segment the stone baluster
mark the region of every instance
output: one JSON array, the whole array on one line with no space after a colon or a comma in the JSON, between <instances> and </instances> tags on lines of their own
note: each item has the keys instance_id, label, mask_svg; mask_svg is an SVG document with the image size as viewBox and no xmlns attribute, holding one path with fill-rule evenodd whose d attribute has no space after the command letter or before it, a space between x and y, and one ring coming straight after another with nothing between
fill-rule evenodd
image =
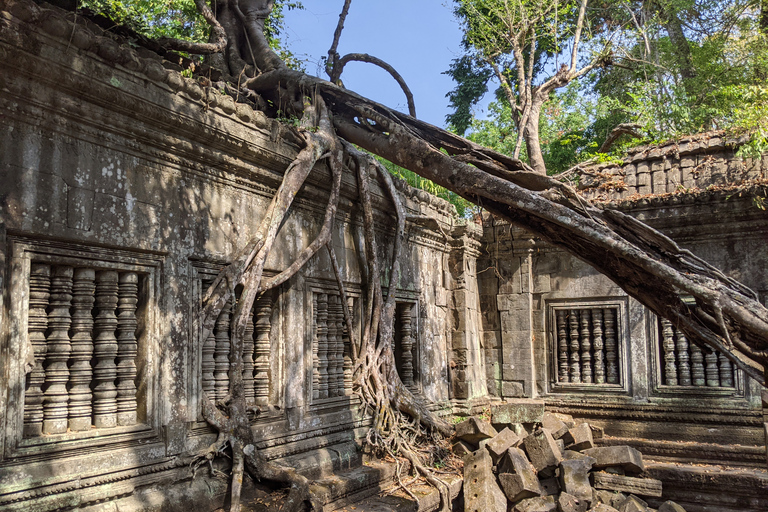
<instances>
[{"instance_id":1,"label":"stone baluster","mask_svg":"<svg viewBox=\"0 0 768 512\"><path fill-rule=\"evenodd\" d=\"M328 361L328 397L332 397L336 396L338 386L336 368L337 328L336 319L336 313L338 302L338 296L328 294L328 317L327 321L328 331L327 335L328 345L327 357Z\"/></svg>"},{"instance_id":2,"label":"stone baluster","mask_svg":"<svg viewBox=\"0 0 768 512\"><path fill-rule=\"evenodd\" d=\"M243 369L242 376L245 400L248 405L254 404L255 396L254 366L255 358L254 352L255 348L254 333L255 329L253 315L253 310L249 312L243 336Z\"/></svg>"},{"instance_id":3,"label":"stone baluster","mask_svg":"<svg viewBox=\"0 0 768 512\"><path fill-rule=\"evenodd\" d=\"M328 334L327 317L328 295L320 293L317 297L317 325L318 347L319 392L318 397L320 399L328 398Z\"/></svg>"},{"instance_id":4,"label":"stone baluster","mask_svg":"<svg viewBox=\"0 0 768 512\"><path fill-rule=\"evenodd\" d=\"M409 386L413 386L414 382L413 349L414 341L412 331L411 304L402 304L400 315L400 327L401 337L400 341L401 357L401 368L402 372L401 379L404 385Z\"/></svg>"},{"instance_id":5,"label":"stone baluster","mask_svg":"<svg viewBox=\"0 0 768 512\"><path fill-rule=\"evenodd\" d=\"M571 360L570 371L570 382L575 383L581 383L580 353L578 311L572 308L569 312L570 342L570 356Z\"/></svg>"},{"instance_id":6,"label":"stone baluster","mask_svg":"<svg viewBox=\"0 0 768 512\"><path fill-rule=\"evenodd\" d=\"M593 339L594 361L594 382L597 384L605 384L605 379L604 345L603 334L603 309L592 309L592 316Z\"/></svg>"},{"instance_id":7,"label":"stone baluster","mask_svg":"<svg viewBox=\"0 0 768 512\"><path fill-rule=\"evenodd\" d=\"M71 352L71 344L69 336L71 321L70 309L72 297L73 267L58 266L53 269L51 283L50 304L48 316L49 333L47 339L47 352L45 362L45 383L46 387L43 405L44 412L43 427L43 433L52 434L65 433L68 427L68 394L67 385L69 381L69 371L68 364Z\"/></svg>"},{"instance_id":8,"label":"stone baluster","mask_svg":"<svg viewBox=\"0 0 768 512\"><path fill-rule=\"evenodd\" d=\"M319 373L319 357L318 352L319 348L318 337L319 328L318 323L318 294L314 293L312 295L312 378L312 399L315 400L319 399L320 374Z\"/></svg>"},{"instance_id":9,"label":"stone baluster","mask_svg":"<svg viewBox=\"0 0 768 512\"><path fill-rule=\"evenodd\" d=\"M584 383L592 383L593 379L591 350L592 348L590 327L591 317L589 309L584 309L580 311L580 320L581 328L580 332L581 340L581 359L582 381Z\"/></svg>"},{"instance_id":10,"label":"stone baluster","mask_svg":"<svg viewBox=\"0 0 768 512\"><path fill-rule=\"evenodd\" d=\"M709 387L719 387L720 383L718 363L718 356L715 351L711 351L705 355L705 363L706 385Z\"/></svg>"},{"instance_id":11,"label":"stone baluster","mask_svg":"<svg viewBox=\"0 0 768 512\"><path fill-rule=\"evenodd\" d=\"M615 311L612 307L605 309L604 322L606 350L606 365L607 383L611 384L615 384L619 383L618 357L618 343L617 339Z\"/></svg>"},{"instance_id":12,"label":"stone baluster","mask_svg":"<svg viewBox=\"0 0 768 512\"><path fill-rule=\"evenodd\" d=\"M271 330L272 301L271 294L265 293L260 296L255 303L255 311L256 315L255 332L254 373L254 391L256 404L261 405L267 405L269 402L270 384L270 358L271 346L270 342Z\"/></svg>"},{"instance_id":13,"label":"stone baluster","mask_svg":"<svg viewBox=\"0 0 768 512\"><path fill-rule=\"evenodd\" d=\"M662 330L662 344L665 364L664 371L664 384L671 386L678 386L676 359L675 354L675 344L673 327L670 321L664 318L660 318L660 323Z\"/></svg>"},{"instance_id":14,"label":"stone baluster","mask_svg":"<svg viewBox=\"0 0 768 512\"><path fill-rule=\"evenodd\" d=\"M733 369L732 364L726 357L723 353L718 353L719 365L720 385L723 387L734 387L733 376Z\"/></svg>"},{"instance_id":15,"label":"stone baluster","mask_svg":"<svg viewBox=\"0 0 768 512\"><path fill-rule=\"evenodd\" d=\"M678 329L675 329L675 335L677 343L677 352L678 384L682 386L691 386L691 371L689 353L689 346L688 341L683 332Z\"/></svg>"},{"instance_id":16,"label":"stone baluster","mask_svg":"<svg viewBox=\"0 0 768 512\"><path fill-rule=\"evenodd\" d=\"M202 389L209 399L213 400L215 397L215 380L214 376L215 366L215 361L214 356L216 343L214 333L214 328L208 334L203 343L202 349L201 372L201 381ZM204 281L202 284L202 290L205 291L210 285L211 281Z\"/></svg>"},{"instance_id":17,"label":"stone baluster","mask_svg":"<svg viewBox=\"0 0 768 512\"><path fill-rule=\"evenodd\" d=\"M558 367L559 371L558 376L558 382L565 383L569 382L569 364L568 345L566 319L566 314L565 310L556 310L556 321L558 341L557 347L558 359Z\"/></svg>"},{"instance_id":18,"label":"stone baluster","mask_svg":"<svg viewBox=\"0 0 768 512\"><path fill-rule=\"evenodd\" d=\"M690 346L691 350L691 366L692 384L695 386L704 386L706 383L705 379L704 360L702 351L700 347L692 342Z\"/></svg>"},{"instance_id":19,"label":"stone baluster","mask_svg":"<svg viewBox=\"0 0 768 512\"><path fill-rule=\"evenodd\" d=\"M115 361L118 350L118 344L115 334L118 324L118 320L115 313L118 301L118 273L114 271L98 271L96 275L96 292L94 330L94 344L93 389L93 425L99 428L113 427L117 425L117 390L115 383L117 368Z\"/></svg>"},{"instance_id":20,"label":"stone baluster","mask_svg":"<svg viewBox=\"0 0 768 512\"><path fill-rule=\"evenodd\" d=\"M68 425L70 430L75 431L89 430L93 424L92 415L92 401L93 397L91 387L93 376L91 361L93 357L94 349L92 334L94 323L92 312L95 299L95 270L86 268L77 268L74 273L72 305L73 309L71 331L72 335L71 340L70 392L69 415Z\"/></svg>"},{"instance_id":21,"label":"stone baluster","mask_svg":"<svg viewBox=\"0 0 768 512\"><path fill-rule=\"evenodd\" d=\"M44 362L47 352L47 344L45 334L48 327L48 317L46 311L49 303L50 291L50 278L51 270L49 265L33 263L30 272L29 295L28 330L29 341L32 347L35 361L32 371L28 374L25 393L23 422L25 437L41 436L44 415L43 410L44 395L42 389L46 379Z\"/></svg>"},{"instance_id":22,"label":"stone baluster","mask_svg":"<svg viewBox=\"0 0 768 512\"><path fill-rule=\"evenodd\" d=\"M353 366L351 342L351 336L348 331L346 322L344 320L343 325L343 337L344 351L343 372L344 394L348 396L352 394L353 380ZM349 310L354 312L354 304L349 304ZM343 314L344 314L342 310L342 320L344 319ZM354 301L350 298L350 302Z\"/></svg>"},{"instance_id":23,"label":"stone baluster","mask_svg":"<svg viewBox=\"0 0 768 512\"><path fill-rule=\"evenodd\" d=\"M345 393L344 388L344 326L343 309L340 294L336 301L336 312L335 316L336 330L336 357L335 362L336 384L336 396L344 396Z\"/></svg>"},{"instance_id":24,"label":"stone baluster","mask_svg":"<svg viewBox=\"0 0 768 512\"><path fill-rule=\"evenodd\" d=\"M226 397L229 392L229 356L231 343L230 342L230 323L232 303L230 299L223 307L215 323L214 332L215 341L214 362L214 399L218 400Z\"/></svg>"},{"instance_id":25,"label":"stone baluster","mask_svg":"<svg viewBox=\"0 0 768 512\"><path fill-rule=\"evenodd\" d=\"M136 379L137 375L136 359L138 354L136 334L138 323L136 316L136 311L138 300L138 275L134 272L127 272L119 274L119 286L117 311L118 315L117 337L118 341L116 388L117 386L117 424L123 426L135 425L137 421Z\"/></svg>"}]
</instances>

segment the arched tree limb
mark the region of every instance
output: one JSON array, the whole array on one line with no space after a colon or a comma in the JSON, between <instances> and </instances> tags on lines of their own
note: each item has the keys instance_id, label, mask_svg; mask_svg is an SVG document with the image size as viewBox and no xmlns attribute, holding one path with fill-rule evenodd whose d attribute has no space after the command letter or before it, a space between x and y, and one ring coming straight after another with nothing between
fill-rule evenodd
<instances>
[{"instance_id":1,"label":"arched tree limb","mask_svg":"<svg viewBox=\"0 0 768 512\"><path fill-rule=\"evenodd\" d=\"M211 42L205 43L196 43L180 39L170 38L162 38L157 41L161 46L167 49L201 55L208 55L222 52L227 46L227 35L224 28L208 5L205 0L194 0L196 6L199 11L211 28Z\"/></svg>"}]
</instances>

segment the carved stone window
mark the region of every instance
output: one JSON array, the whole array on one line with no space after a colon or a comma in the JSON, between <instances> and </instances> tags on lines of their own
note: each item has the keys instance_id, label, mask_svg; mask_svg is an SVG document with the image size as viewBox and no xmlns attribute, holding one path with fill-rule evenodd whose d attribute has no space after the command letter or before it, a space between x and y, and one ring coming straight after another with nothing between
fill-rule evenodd
<instances>
[{"instance_id":1,"label":"carved stone window","mask_svg":"<svg viewBox=\"0 0 768 512\"><path fill-rule=\"evenodd\" d=\"M0 387L12 398L7 408L8 430L4 440L6 455L15 456L39 450L43 446L59 449L58 443L66 441L70 448L95 438L105 439L117 436L124 440L132 440L131 434L141 432L144 439L155 421L153 411L154 369L151 363L154 339L150 334L154 312L149 306L154 300L156 278L162 258L123 251L10 237L11 277L8 282L10 336L4 339L9 357L6 367L8 378Z\"/></svg>"},{"instance_id":2,"label":"carved stone window","mask_svg":"<svg viewBox=\"0 0 768 512\"><path fill-rule=\"evenodd\" d=\"M312 296L312 401L316 402L332 398L349 396L352 392L352 377L353 365L351 354L350 339L344 319L342 297L337 293L321 290L314 290ZM349 306L351 313L356 310L356 298L349 296Z\"/></svg>"},{"instance_id":3,"label":"carved stone window","mask_svg":"<svg viewBox=\"0 0 768 512\"><path fill-rule=\"evenodd\" d=\"M585 389L622 390L625 384L626 365L625 360L626 328L624 320L625 303L621 300L611 301L598 300L589 302L550 304L548 314L550 359L551 369L551 389L566 389L581 388Z\"/></svg>"},{"instance_id":4,"label":"carved stone window","mask_svg":"<svg viewBox=\"0 0 768 512\"><path fill-rule=\"evenodd\" d=\"M276 303L276 294L272 290L258 296L247 320L243 343L243 378L246 401L248 405L269 405L274 381L272 373L272 321ZM234 307L237 303L230 300L222 309L212 330L202 344L201 371L201 388L211 399L218 400L224 398L229 392L229 371L232 354L231 335L231 324ZM206 291L212 280L202 280L201 291Z\"/></svg>"},{"instance_id":5,"label":"carved stone window","mask_svg":"<svg viewBox=\"0 0 768 512\"><path fill-rule=\"evenodd\" d=\"M659 384L658 390L662 392L688 392L732 395L741 393L743 376L724 355L716 351L706 352L691 341L667 319L655 318L656 364Z\"/></svg>"}]
</instances>

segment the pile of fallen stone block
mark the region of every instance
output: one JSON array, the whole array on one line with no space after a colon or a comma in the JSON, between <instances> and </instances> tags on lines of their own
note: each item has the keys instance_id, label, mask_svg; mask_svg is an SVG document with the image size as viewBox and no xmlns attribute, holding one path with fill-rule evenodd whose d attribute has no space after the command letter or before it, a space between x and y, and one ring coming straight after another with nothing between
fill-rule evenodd
<instances>
[{"instance_id":1,"label":"pile of fallen stone block","mask_svg":"<svg viewBox=\"0 0 768 512\"><path fill-rule=\"evenodd\" d=\"M661 498L662 481L642 477L644 466L642 454L631 446L595 446L595 440L602 438L602 430L584 422L576 423L570 415L545 412L542 401L528 401L502 405L493 409L490 421L474 416L456 425L456 440L452 451L464 458L464 500L466 512L654 512L641 497ZM668 500L658 508L658 512L685 512L683 507Z\"/></svg>"}]
</instances>

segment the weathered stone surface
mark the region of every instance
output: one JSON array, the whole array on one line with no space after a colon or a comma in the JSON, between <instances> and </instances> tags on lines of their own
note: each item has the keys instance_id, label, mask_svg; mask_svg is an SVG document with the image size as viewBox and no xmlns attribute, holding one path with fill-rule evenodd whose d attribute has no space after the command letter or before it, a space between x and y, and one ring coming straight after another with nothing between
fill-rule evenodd
<instances>
[{"instance_id":1,"label":"weathered stone surface","mask_svg":"<svg viewBox=\"0 0 768 512\"><path fill-rule=\"evenodd\" d=\"M630 495L618 508L619 512L648 512L648 507L647 503L636 496Z\"/></svg>"},{"instance_id":2,"label":"weathered stone surface","mask_svg":"<svg viewBox=\"0 0 768 512\"><path fill-rule=\"evenodd\" d=\"M678 504L673 501L666 501L658 508L658 512L686 512L685 508Z\"/></svg>"},{"instance_id":3,"label":"weathered stone surface","mask_svg":"<svg viewBox=\"0 0 768 512\"><path fill-rule=\"evenodd\" d=\"M593 507L588 510L588 512L618 512L618 510L617 509L613 507L603 503L599 503Z\"/></svg>"},{"instance_id":4,"label":"weathered stone surface","mask_svg":"<svg viewBox=\"0 0 768 512\"><path fill-rule=\"evenodd\" d=\"M580 459L584 458L588 458L589 456L581 452L576 451L572 450L568 449L570 450L565 450L561 453L563 453L563 459L566 460Z\"/></svg>"},{"instance_id":5,"label":"weathered stone surface","mask_svg":"<svg viewBox=\"0 0 768 512\"><path fill-rule=\"evenodd\" d=\"M492 438L498 434L491 424L476 417L472 417L456 425L456 438L477 446L481 440Z\"/></svg>"},{"instance_id":6,"label":"weathered stone surface","mask_svg":"<svg viewBox=\"0 0 768 512\"><path fill-rule=\"evenodd\" d=\"M452 452L457 456L463 458L470 453L474 451L473 447L468 443L460 440L452 445Z\"/></svg>"},{"instance_id":7,"label":"weathered stone surface","mask_svg":"<svg viewBox=\"0 0 768 512\"><path fill-rule=\"evenodd\" d=\"M513 503L526 498L539 496L542 494L537 480L533 489L529 486L521 475L510 473L501 473L498 477L499 483L502 490L509 501Z\"/></svg>"},{"instance_id":8,"label":"weathered stone surface","mask_svg":"<svg viewBox=\"0 0 768 512\"><path fill-rule=\"evenodd\" d=\"M639 451L631 447L630 446L612 446L593 448L585 450L582 452L596 459L594 467L599 469L614 466L621 466L629 473L640 473L644 471L645 467L643 462L642 455Z\"/></svg>"},{"instance_id":9,"label":"weathered stone surface","mask_svg":"<svg viewBox=\"0 0 768 512\"><path fill-rule=\"evenodd\" d=\"M589 473L595 460L589 457L579 459L563 460L560 464L560 472L559 479L561 487L563 491L576 497L581 500L591 500L592 496L592 488L589 481Z\"/></svg>"},{"instance_id":10,"label":"weathered stone surface","mask_svg":"<svg viewBox=\"0 0 768 512\"><path fill-rule=\"evenodd\" d=\"M508 428L504 428L501 432L487 442L485 447L490 453L494 463L497 463L502 456L506 453L509 448L518 446L521 441L520 437L513 431Z\"/></svg>"},{"instance_id":11,"label":"weathered stone surface","mask_svg":"<svg viewBox=\"0 0 768 512\"><path fill-rule=\"evenodd\" d=\"M484 449L480 449L467 456L464 460L464 485L465 507L467 511L496 512L507 512L507 501L503 492L499 487L492 472L492 461L489 453Z\"/></svg>"},{"instance_id":12,"label":"weathered stone surface","mask_svg":"<svg viewBox=\"0 0 768 512\"><path fill-rule=\"evenodd\" d=\"M506 404L492 408L492 423L508 425L514 423L534 423L541 422L544 411L544 400L520 399L514 399Z\"/></svg>"},{"instance_id":13,"label":"weathered stone surface","mask_svg":"<svg viewBox=\"0 0 768 512\"><path fill-rule=\"evenodd\" d=\"M560 493L561 489L559 481L557 477L543 478L539 482L541 486L542 490L542 495L556 495Z\"/></svg>"},{"instance_id":14,"label":"weathered stone surface","mask_svg":"<svg viewBox=\"0 0 768 512\"><path fill-rule=\"evenodd\" d=\"M499 466L499 479L505 494L510 501L516 501L528 497L541 495L543 491L540 484L533 466L527 458L522 450L513 447L508 449ZM512 475L516 478L509 478L504 476Z\"/></svg>"},{"instance_id":15,"label":"weathered stone surface","mask_svg":"<svg viewBox=\"0 0 768 512\"><path fill-rule=\"evenodd\" d=\"M543 428L550 431L554 439L559 439L568 432L569 427L554 414L546 410L543 414L541 423Z\"/></svg>"},{"instance_id":16,"label":"weathered stone surface","mask_svg":"<svg viewBox=\"0 0 768 512\"><path fill-rule=\"evenodd\" d=\"M580 499L566 492L562 492L557 499L558 507L558 512L586 512L588 505L588 501L585 499Z\"/></svg>"},{"instance_id":17,"label":"weathered stone surface","mask_svg":"<svg viewBox=\"0 0 768 512\"><path fill-rule=\"evenodd\" d=\"M552 413L555 417L556 418L563 422L568 428L573 428L576 424L576 423L572 416L568 414L560 413Z\"/></svg>"},{"instance_id":18,"label":"weathered stone surface","mask_svg":"<svg viewBox=\"0 0 768 512\"><path fill-rule=\"evenodd\" d=\"M589 449L594 447L592 431L588 423L582 423L568 430L568 432L563 437L563 439L567 448L572 450L579 451Z\"/></svg>"},{"instance_id":19,"label":"weathered stone surface","mask_svg":"<svg viewBox=\"0 0 768 512\"><path fill-rule=\"evenodd\" d=\"M543 496L541 497L529 498L521 501L516 504L513 509L513 512L557 512L557 503L554 496Z\"/></svg>"},{"instance_id":20,"label":"weathered stone surface","mask_svg":"<svg viewBox=\"0 0 768 512\"><path fill-rule=\"evenodd\" d=\"M534 468L543 476L550 476L553 472L554 468L559 464L562 459L562 454L551 434L547 431L543 429L538 429L523 440L523 445Z\"/></svg>"},{"instance_id":21,"label":"weathered stone surface","mask_svg":"<svg viewBox=\"0 0 768 512\"><path fill-rule=\"evenodd\" d=\"M656 497L661 497L662 493L662 481L648 478L637 478L610 474L602 472L596 472L592 474L594 487L598 489L604 489L617 491L631 493L643 496Z\"/></svg>"}]
</instances>

